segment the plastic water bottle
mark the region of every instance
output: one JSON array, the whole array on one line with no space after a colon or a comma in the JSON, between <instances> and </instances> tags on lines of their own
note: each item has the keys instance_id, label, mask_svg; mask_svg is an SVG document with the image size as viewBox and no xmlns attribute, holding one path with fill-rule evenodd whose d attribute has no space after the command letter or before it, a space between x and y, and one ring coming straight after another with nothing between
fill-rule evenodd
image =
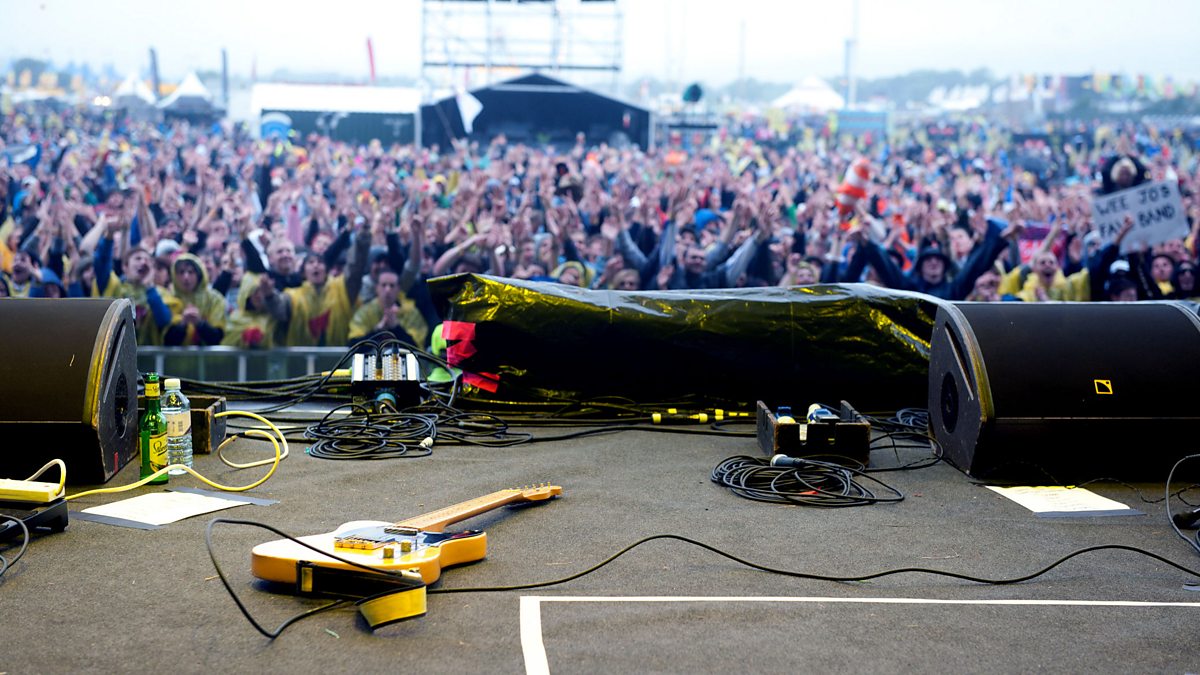
<instances>
[{"instance_id":1,"label":"plastic water bottle","mask_svg":"<svg viewBox=\"0 0 1200 675\"><path fill-rule=\"evenodd\" d=\"M168 378L165 382L165 388L162 399L162 411L167 421L167 444L168 464L179 464L189 467L193 466L193 452L191 426L190 401L181 393L181 384L179 378ZM182 469L174 469L169 472L172 476L187 473Z\"/></svg>"}]
</instances>

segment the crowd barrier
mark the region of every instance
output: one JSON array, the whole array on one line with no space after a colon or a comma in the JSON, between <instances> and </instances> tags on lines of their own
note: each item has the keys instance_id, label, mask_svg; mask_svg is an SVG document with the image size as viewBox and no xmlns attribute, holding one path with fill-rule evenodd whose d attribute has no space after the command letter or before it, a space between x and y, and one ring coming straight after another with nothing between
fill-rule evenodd
<instances>
[{"instance_id":1,"label":"crowd barrier","mask_svg":"<svg viewBox=\"0 0 1200 675\"><path fill-rule=\"evenodd\" d=\"M138 346L137 357L139 371L164 373L168 376L207 381L243 382L285 379L318 373L333 368L347 353L347 347L295 347L265 350L261 349L254 350L220 346L214 347L170 347Z\"/></svg>"}]
</instances>

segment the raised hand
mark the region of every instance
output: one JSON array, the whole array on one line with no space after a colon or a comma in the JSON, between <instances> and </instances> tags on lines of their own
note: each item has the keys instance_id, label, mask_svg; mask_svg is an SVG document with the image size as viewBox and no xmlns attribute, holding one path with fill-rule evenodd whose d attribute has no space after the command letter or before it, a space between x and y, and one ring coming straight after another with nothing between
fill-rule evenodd
<instances>
[{"instance_id":1,"label":"raised hand","mask_svg":"<svg viewBox=\"0 0 1200 675\"><path fill-rule=\"evenodd\" d=\"M185 250L192 250L199 241L198 235L195 230L188 228L182 234L182 243Z\"/></svg>"},{"instance_id":2,"label":"raised hand","mask_svg":"<svg viewBox=\"0 0 1200 675\"><path fill-rule=\"evenodd\" d=\"M1026 225L1024 219L1012 219L1009 224L1001 233L1001 237L1013 241L1017 240L1025 229Z\"/></svg>"},{"instance_id":3,"label":"raised hand","mask_svg":"<svg viewBox=\"0 0 1200 675\"><path fill-rule=\"evenodd\" d=\"M611 279L614 274L625 267L623 256L619 254L615 254L606 260L602 275L604 278Z\"/></svg>"},{"instance_id":4,"label":"raised hand","mask_svg":"<svg viewBox=\"0 0 1200 675\"><path fill-rule=\"evenodd\" d=\"M674 264L668 264L661 267L656 277L656 284L659 289L663 290L667 290L671 279L674 274L675 268Z\"/></svg>"}]
</instances>

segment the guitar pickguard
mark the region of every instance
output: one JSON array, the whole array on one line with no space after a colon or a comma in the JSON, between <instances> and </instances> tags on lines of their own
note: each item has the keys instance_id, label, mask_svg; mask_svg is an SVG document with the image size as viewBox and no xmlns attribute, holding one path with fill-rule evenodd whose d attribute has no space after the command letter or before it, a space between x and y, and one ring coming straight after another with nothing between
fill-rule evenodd
<instances>
[{"instance_id":1,"label":"guitar pickguard","mask_svg":"<svg viewBox=\"0 0 1200 675\"><path fill-rule=\"evenodd\" d=\"M409 553L428 546L436 546L455 535L450 534L425 532L416 528L387 525L383 526L368 526L351 529L335 536L334 541L335 549L366 551L375 550L389 546L396 546L399 553Z\"/></svg>"}]
</instances>

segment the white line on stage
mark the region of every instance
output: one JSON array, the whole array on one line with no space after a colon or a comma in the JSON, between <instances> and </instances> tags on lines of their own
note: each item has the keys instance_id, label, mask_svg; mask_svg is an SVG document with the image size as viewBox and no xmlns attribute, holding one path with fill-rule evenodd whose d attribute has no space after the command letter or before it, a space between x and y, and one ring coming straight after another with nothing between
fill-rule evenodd
<instances>
[{"instance_id":1,"label":"white line on stage","mask_svg":"<svg viewBox=\"0 0 1200 675\"><path fill-rule=\"evenodd\" d=\"M549 675L548 659L542 635L541 603L564 603L705 602L814 603L988 605L1033 606L1132 607L1169 607L1200 608L1200 602L1101 601L1095 600L1049 600L1027 599L961 600L915 598L867 598L748 596L717 597L621 596L560 596L552 597L522 596L520 600L520 634L527 675Z\"/></svg>"}]
</instances>

